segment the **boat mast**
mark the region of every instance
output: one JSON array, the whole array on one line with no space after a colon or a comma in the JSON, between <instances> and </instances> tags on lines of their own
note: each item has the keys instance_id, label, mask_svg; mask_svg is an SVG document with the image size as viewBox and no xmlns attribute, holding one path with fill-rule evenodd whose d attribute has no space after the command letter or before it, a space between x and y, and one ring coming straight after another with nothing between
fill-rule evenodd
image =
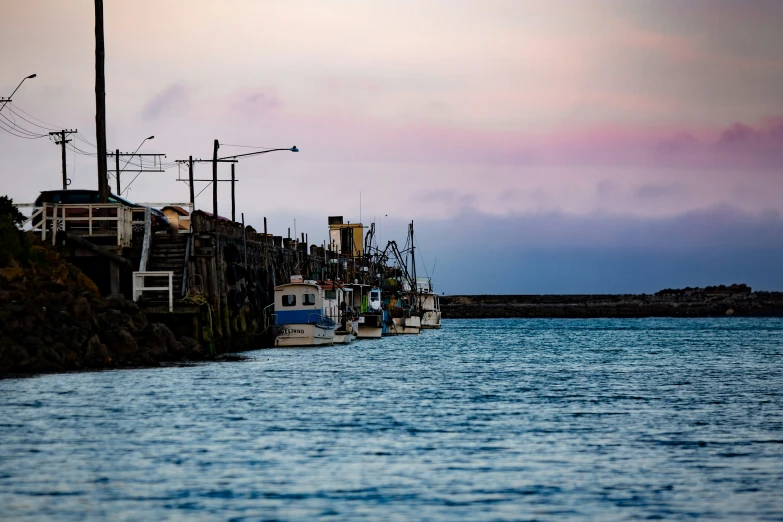
<instances>
[{"instance_id":1,"label":"boat mast","mask_svg":"<svg viewBox=\"0 0 783 522\"><path fill-rule=\"evenodd\" d=\"M420 302L418 292L418 287L416 271L415 254L414 232L413 225L413 221L410 222L409 228L409 232L411 247L411 258L413 274L414 293L416 301L416 310L419 310L420 306Z\"/></svg>"}]
</instances>

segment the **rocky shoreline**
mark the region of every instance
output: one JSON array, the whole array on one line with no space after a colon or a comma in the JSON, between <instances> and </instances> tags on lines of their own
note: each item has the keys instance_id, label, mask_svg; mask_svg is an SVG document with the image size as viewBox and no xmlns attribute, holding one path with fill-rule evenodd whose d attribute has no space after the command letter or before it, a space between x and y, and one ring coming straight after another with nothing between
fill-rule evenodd
<instances>
[{"instance_id":1,"label":"rocky shoreline","mask_svg":"<svg viewBox=\"0 0 783 522\"><path fill-rule=\"evenodd\" d=\"M783 292L752 292L744 285L734 285L730 287L710 287L703 289L664 290L655 294L625 295L466 295L444 296L440 299L443 318L634 318L657 317L720 317L731 316L754 317L783 317Z\"/></svg>"},{"instance_id":2,"label":"rocky shoreline","mask_svg":"<svg viewBox=\"0 0 783 522\"><path fill-rule=\"evenodd\" d=\"M202 360L211 356L209 349L188 336L177 338L166 325L149 321L136 304L120 296L106 299L99 297L96 285L76 267L61 259L57 252L39 244L30 248L28 262L0 268L0 376L117 368L158 366L162 363Z\"/></svg>"}]
</instances>

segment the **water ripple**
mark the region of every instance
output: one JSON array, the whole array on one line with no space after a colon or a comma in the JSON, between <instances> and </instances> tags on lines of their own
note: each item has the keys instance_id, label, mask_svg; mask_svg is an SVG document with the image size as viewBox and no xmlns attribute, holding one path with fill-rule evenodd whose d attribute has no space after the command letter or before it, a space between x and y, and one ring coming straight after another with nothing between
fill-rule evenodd
<instances>
[{"instance_id":1,"label":"water ripple","mask_svg":"<svg viewBox=\"0 0 783 522\"><path fill-rule=\"evenodd\" d=\"M728 319L681 320L446 320L441 331L321 349L259 350L248 354L250 360L157 369L54 375L0 381L0 518L19 520L150 519L307 520L319 518L338 520L616 520L639 519L782 520L783 511L783 323L781 319Z\"/></svg>"}]
</instances>

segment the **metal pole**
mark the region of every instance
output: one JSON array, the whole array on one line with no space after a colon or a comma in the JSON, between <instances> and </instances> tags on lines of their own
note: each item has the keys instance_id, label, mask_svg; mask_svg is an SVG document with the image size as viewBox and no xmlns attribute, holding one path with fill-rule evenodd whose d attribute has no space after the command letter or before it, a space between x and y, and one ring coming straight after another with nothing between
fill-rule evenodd
<instances>
[{"instance_id":1,"label":"metal pole","mask_svg":"<svg viewBox=\"0 0 783 522\"><path fill-rule=\"evenodd\" d=\"M236 222L235 217L235 165L233 162L231 165L231 190L232 218L232 222Z\"/></svg>"},{"instance_id":2,"label":"metal pole","mask_svg":"<svg viewBox=\"0 0 783 522\"><path fill-rule=\"evenodd\" d=\"M116 193L118 196L121 195L121 187L120 178L121 172L119 164L120 162L120 156L119 149L116 149L115 153L116 169Z\"/></svg>"},{"instance_id":3,"label":"metal pole","mask_svg":"<svg viewBox=\"0 0 783 522\"><path fill-rule=\"evenodd\" d=\"M189 156L189 176L190 194L191 212L195 209L194 201L195 197L194 192L194 179L193 164L193 160L192 156Z\"/></svg>"}]
</instances>

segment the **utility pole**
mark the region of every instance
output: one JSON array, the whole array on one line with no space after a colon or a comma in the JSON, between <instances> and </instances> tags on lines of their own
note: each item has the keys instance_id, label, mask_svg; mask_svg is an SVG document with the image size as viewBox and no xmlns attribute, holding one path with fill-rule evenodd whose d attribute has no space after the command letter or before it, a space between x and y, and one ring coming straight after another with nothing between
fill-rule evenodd
<instances>
[{"instance_id":1,"label":"utility pole","mask_svg":"<svg viewBox=\"0 0 783 522\"><path fill-rule=\"evenodd\" d=\"M236 222L235 215L235 165L233 162L231 165L231 191L232 213L232 222Z\"/></svg>"},{"instance_id":2,"label":"utility pole","mask_svg":"<svg viewBox=\"0 0 783 522\"><path fill-rule=\"evenodd\" d=\"M213 186L213 211L215 222L216 228L216 232L218 227L218 192L217 165L218 161L217 154L219 147L219 143L217 139L214 140L213 157L213 180L212 178Z\"/></svg>"},{"instance_id":3,"label":"utility pole","mask_svg":"<svg viewBox=\"0 0 783 522\"><path fill-rule=\"evenodd\" d=\"M115 152L116 176L116 195L119 196L121 195L121 185L120 178L121 172L119 164L120 162L120 152L117 148Z\"/></svg>"},{"instance_id":4,"label":"utility pole","mask_svg":"<svg viewBox=\"0 0 783 522\"><path fill-rule=\"evenodd\" d=\"M105 52L103 14L103 0L95 0L95 85L96 107L96 124L99 202L104 204L108 202L108 175L106 161L107 152L106 143L105 72L104 68Z\"/></svg>"},{"instance_id":5,"label":"utility pole","mask_svg":"<svg viewBox=\"0 0 783 522\"><path fill-rule=\"evenodd\" d=\"M70 143L72 141L65 139L67 135L76 133L79 131L75 129L69 130L64 129L56 132L49 132L49 136L55 136L59 137L59 141L55 141L55 144L61 145L62 155L62 174L63 190L67 190L69 182L67 177L66 160L66 143Z\"/></svg>"},{"instance_id":6,"label":"utility pole","mask_svg":"<svg viewBox=\"0 0 783 522\"><path fill-rule=\"evenodd\" d=\"M193 159L192 154L189 158L189 179L190 197L191 211L195 210L195 203L194 182Z\"/></svg>"}]
</instances>

